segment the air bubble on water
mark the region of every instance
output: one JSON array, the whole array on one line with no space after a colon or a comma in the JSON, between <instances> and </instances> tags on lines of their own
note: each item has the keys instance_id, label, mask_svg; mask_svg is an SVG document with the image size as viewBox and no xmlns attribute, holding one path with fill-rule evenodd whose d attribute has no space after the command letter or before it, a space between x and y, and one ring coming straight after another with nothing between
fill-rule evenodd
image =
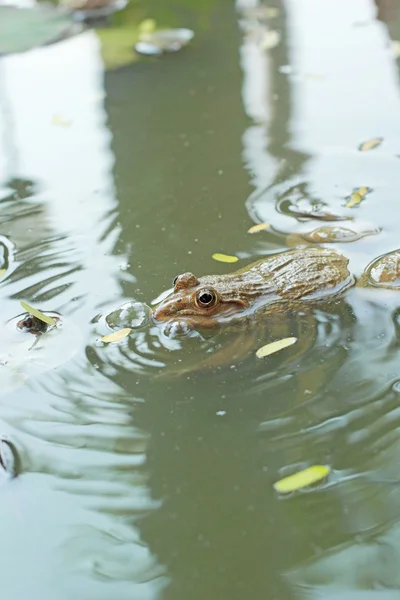
<instances>
[{"instance_id":1,"label":"air bubble on water","mask_svg":"<svg viewBox=\"0 0 400 600\"><path fill-rule=\"evenodd\" d=\"M127 327L134 329L143 327L149 324L151 319L151 308L144 303L138 302L128 302L106 315L105 319L109 327L116 330Z\"/></svg>"}]
</instances>

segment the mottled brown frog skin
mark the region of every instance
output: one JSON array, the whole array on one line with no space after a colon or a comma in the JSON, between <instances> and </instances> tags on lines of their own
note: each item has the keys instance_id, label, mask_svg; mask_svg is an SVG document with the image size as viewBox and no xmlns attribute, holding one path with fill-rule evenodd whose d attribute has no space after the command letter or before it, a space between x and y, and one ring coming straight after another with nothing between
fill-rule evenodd
<instances>
[{"instance_id":1,"label":"mottled brown frog skin","mask_svg":"<svg viewBox=\"0 0 400 600\"><path fill-rule=\"evenodd\" d=\"M348 269L348 259L334 250L322 248L304 248L284 252L267 257L231 274L223 275L213 275L196 278L192 273L185 273L175 278L173 292L153 310L154 322L170 322L177 332L193 328L205 329L213 327L222 322L246 318L254 313L276 311L281 312L294 306L300 309L308 304L340 295L347 288L354 285L355 281Z\"/></svg>"}]
</instances>

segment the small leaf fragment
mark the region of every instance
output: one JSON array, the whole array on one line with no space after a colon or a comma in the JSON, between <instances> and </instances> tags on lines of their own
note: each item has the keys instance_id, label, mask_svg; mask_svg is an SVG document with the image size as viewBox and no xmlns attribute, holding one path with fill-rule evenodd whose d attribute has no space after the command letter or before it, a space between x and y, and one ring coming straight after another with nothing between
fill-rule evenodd
<instances>
[{"instance_id":1,"label":"small leaf fragment","mask_svg":"<svg viewBox=\"0 0 400 600\"><path fill-rule=\"evenodd\" d=\"M52 120L52 124L55 125L65 127L67 127L71 125L71 121L61 116L62 115L54 114Z\"/></svg>"},{"instance_id":2,"label":"small leaf fragment","mask_svg":"<svg viewBox=\"0 0 400 600\"><path fill-rule=\"evenodd\" d=\"M297 341L297 337L288 337L290 338L285 338L271 343L261 347L257 350L256 355L259 358L263 358L279 351L293 344Z\"/></svg>"},{"instance_id":3,"label":"small leaf fragment","mask_svg":"<svg viewBox=\"0 0 400 600\"><path fill-rule=\"evenodd\" d=\"M313 484L327 477L331 471L331 467L324 465L314 465L284 478L274 483L273 486L275 490L280 493L289 493L303 488Z\"/></svg>"},{"instance_id":4,"label":"small leaf fragment","mask_svg":"<svg viewBox=\"0 0 400 600\"><path fill-rule=\"evenodd\" d=\"M142 34L151 33L155 31L157 27L156 21L153 19L148 18L144 20L139 24L138 29L140 34Z\"/></svg>"},{"instance_id":5,"label":"small leaf fragment","mask_svg":"<svg viewBox=\"0 0 400 600\"><path fill-rule=\"evenodd\" d=\"M392 52L395 58L396 58L400 57L400 42L395 40L393 40L391 46Z\"/></svg>"},{"instance_id":6,"label":"small leaf fragment","mask_svg":"<svg viewBox=\"0 0 400 600\"><path fill-rule=\"evenodd\" d=\"M21 300L20 304L23 309L27 312L41 321L45 322L47 324L52 326L56 326L56 321L51 317L43 313L37 309L36 309L25 302Z\"/></svg>"},{"instance_id":7,"label":"small leaf fragment","mask_svg":"<svg viewBox=\"0 0 400 600\"><path fill-rule=\"evenodd\" d=\"M0 269L0 281L3 278L6 272L6 269Z\"/></svg>"},{"instance_id":8,"label":"small leaf fragment","mask_svg":"<svg viewBox=\"0 0 400 600\"><path fill-rule=\"evenodd\" d=\"M214 253L212 256L213 259L220 262L229 263L233 263L239 261L238 257L230 255L227 255L219 253Z\"/></svg>"},{"instance_id":9,"label":"small leaf fragment","mask_svg":"<svg viewBox=\"0 0 400 600\"><path fill-rule=\"evenodd\" d=\"M260 45L261 49L266 50L274 48L279 44L280 40L281 37L279 32L275 30L267 30L261 40Z\"/></svg>"},{"instance_id":10,"label":"small leaf fragment","mask_svg":"<svg viewBox=\"0 0 400 600\"><path fill-rule=\"evenodd\" d=\"M124 328L122 329L114 332L101 337L101 341L107 343L118 342L120 341L129 335L132 330L131 328Z\"/></svg>"},{"instance_id":11,"label":"small leaf fragment","mask_svg":"<svg viewBox=\"0 0 400 600\"><path fill-rule=\"evenodd\" d=\"M248 233L256 233L263 230L267 229L271 226L269 224L265 223L261 223L254 225L248 229Z\"/></svg>"},{"instance_id":12,"label":"small leaf fragment","mask_svg":"<svg viewBox=\"0 0 400 600\"><path fill-rule=\"evenodd\" d=\"M375 138L368 140L360 144L359 149L361 151L368 151L373 149L380 145L383 141L383 138Z\"/></svg>"},{"instance_id":13,"label":"small leaf fragment","mask_svg":"<svg viewBox=\"0 0 400 600\"><path fill-rule=\"evenodd\" d=\"M348 201L346 204L346 208L351 208L360 204L364 197L365 197L369 190L369 188L364 186L360 188L353 192Z\"/></svg>"}]
</instances>

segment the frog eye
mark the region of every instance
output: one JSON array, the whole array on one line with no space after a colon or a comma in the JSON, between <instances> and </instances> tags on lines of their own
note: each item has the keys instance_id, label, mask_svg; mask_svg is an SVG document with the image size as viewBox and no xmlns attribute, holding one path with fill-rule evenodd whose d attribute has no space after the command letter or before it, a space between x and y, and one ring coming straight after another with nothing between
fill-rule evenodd
<instances>
[{"instance_id":1,"label":"frog eye","mask_svg":"<svg viewBox=\"0 0 400 600\"><path fill-rule=\"evenodd\" d=\"M198 292L196 296L196 302L198 306L203 307L207 307L207 308L214 305L217 299L216 294L213 290L209 289L203 289Z\"/></svg>"}]
</instances>

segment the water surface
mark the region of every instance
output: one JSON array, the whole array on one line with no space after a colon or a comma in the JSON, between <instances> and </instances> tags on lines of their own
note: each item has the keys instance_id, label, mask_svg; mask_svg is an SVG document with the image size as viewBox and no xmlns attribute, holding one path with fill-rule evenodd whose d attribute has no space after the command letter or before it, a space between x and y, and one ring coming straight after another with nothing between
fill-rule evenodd
<instances>
[{"instance_id":1,"label":"water surface","mask_svg":"<svg viewBox=\"0 0 400 600\"><path fill-rule=\"evenodd\" d=\"M124 27L134 19L152 17L166 25L191 27L197 32L192 44L177 55L139 60L115 70L105 68L101 34L94 29L54 45L0 59L0 182L1 258L7 271L1 284L2 322L20 314L19 299L62 314L76 334L64 339L62 360L0 395L0 430L11 438L22 460L20 477L0 483L2 552L0 575L4 596L11 600L35 596L45 599L187 599L398 598L400 584L397 566L400 552L399 503L399 296L394 291L350 292L338 304L315 311L310 318L300 314L240 337L223 333L214 340L169 340L151 325L117 345L104 346L97 339L105 333L103 315L130 300L150 303L180 272L221 273L235 269L212 260L215 251L239 256L239 266L290 245L288 236L310 231L325 223L297 218L287 207L326 209L347 219L343 224L358 231L379 230L353 243L332 244L347 255L356 276L377 256L398 248L399 208L400 104L398 63L391 42L399 38L399 11L393 3L368 0L277 0L266 5L251 0L172 3L162 0L128 8L114 17L113 26ZM289 472L316 463L330 464L333 474L323 486L285 498L275 495L272 483ZM293 335L304 341L301 353L293 347L262 362L253 352L269 338ZM210 357L216 347L236 344L248 349L243 356L205 371L184 370ZM346 208L346 198L361 185L372 190L357 208ZM369 152L359 152L359 144L379 136L383 144ZM246 232L255 222L267 222L272 228L253 235ZM279 44L269 49L266 34L271 30L280 32Z\"/></svg>"}]
</instances>

